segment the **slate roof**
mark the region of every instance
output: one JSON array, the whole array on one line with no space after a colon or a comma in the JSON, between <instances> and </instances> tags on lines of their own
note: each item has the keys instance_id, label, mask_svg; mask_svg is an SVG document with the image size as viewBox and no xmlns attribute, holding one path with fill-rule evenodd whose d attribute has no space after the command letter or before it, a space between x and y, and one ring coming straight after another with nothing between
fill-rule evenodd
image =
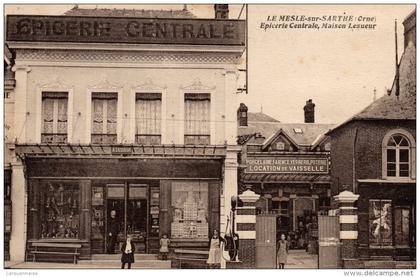
<instances>
[{"instance_id":1,"label":"slate roof","mask_svg":"<svg viewBox=\"0 0 420 277\"><path fill-rule=\"evenodd\" d=\"M268 115L261 112L256 113L248 112L248 122L281 122Z\"/></svg>"},{"instance_id":2,"label":"slate roof","mask_svg":"<svg viewBox=\"0 0 420 277\"><path fill-rule=\"evenodd\" d=\"M189 11L185 9L179 10L155 10L133 9L122 9L94 8L80 8L76 6L64 14L64 15L71 16L84 16L107 17L127 17L150 18L196 18L196 16Z\"/></svg>"},{"instance_id":3,"label":"slate roof","mask_svg":"<svg viewBox=\"0 0 420 277\"><path fill-rule=\"evenodd\" d=\"M335 128L331 132L355 120L416 120L416 48L411 42L405 50L403 56L401 57L399 69L399 76L400 89L399 96L396 96L396 77L394 80L390 95L385 95L375 101L360 112Z\"/></svg>"},{"instance_id":4,"label":"slate roof","mask_svg":"<svg viewBox=\"0 0 420 277\"><path fill-rule=\"evenodd\" d=\"M248 126L238 128L238 136L244 136L253 134L258 133L265 137L267 141L272 136L276 134L280 129L284 132L298 145L312 145L316 141L318 141L320 135L324 134L331 129L337 125L333 124L309 123L282 123L278 121L271 122L271 121L248 121ZM298 128L302 130L302 133L296 133L293 129ZM248 117L249 120L249 114Z\"/></svg>"}]
</instances>

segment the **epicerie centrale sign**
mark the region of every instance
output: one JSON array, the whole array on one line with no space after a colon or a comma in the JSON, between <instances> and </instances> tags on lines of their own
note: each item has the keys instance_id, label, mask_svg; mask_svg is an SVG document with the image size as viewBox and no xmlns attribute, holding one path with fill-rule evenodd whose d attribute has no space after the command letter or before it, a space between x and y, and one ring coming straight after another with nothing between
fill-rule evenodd
<instances>
[{"instance_id":1,"label":"epicerie centrale sign","mask_svg":"<svg viewBox=\"0 0 420 277\"><path fill-rule=\"evenodd\" d=\"M241 20L188 19L137 18L87 17L53 16L43 16L9 15L7 18L7 41L62 42L130 43L163 44L187 44L210 45L245 45L245 21Z\"/></svg>"},{"instance_id":2,"label":"epicerie centrale sign","mask_svg":"<svg viewBox=\"0 0 420 277\"><path fill-rule=\"evenodd\" d=\"M246 170L247 173L285 173L322 174L328 174L328 159L323 157L317 158L309 157L311 158L301 157L248 157L246 164L247 165Z\"/></svg>"}]
</instances>

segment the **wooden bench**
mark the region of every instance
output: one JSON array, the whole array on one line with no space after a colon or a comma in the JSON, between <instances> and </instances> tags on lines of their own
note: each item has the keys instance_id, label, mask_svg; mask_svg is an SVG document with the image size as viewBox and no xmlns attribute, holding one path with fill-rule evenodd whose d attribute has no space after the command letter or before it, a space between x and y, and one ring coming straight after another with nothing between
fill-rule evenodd
<instances>
[{"instance_id":1,"label":"wooden bench","mask_svg":"<svg viewBox=\"0 0 420 277\"><path fill-rule=\"evenodd\" d=\"M35 249L29 252L33 255L33 262L36 262L36 256L40 254L45 255L43 254L50 255L55 255L60 256L64 255L69 256L73 256L73 263L77 265L78 258L80 254L78 251L82 246L81 244L67 243L51 243L33 242L32 245ZM59 251L59 250L63 250L64 251Z\"/></svg>"},{"instance_id":2,"label":"wooden bench","mask_svg":"<svg viewBox=\"0 0 420 277\"><path fill-rule=\"evenodd\" d=\"M199 250L181 249L175 249L174 252L176 255L175 259L178 260L179 264L179 268L182 268L182 261L195 261L204 262L206 263L208 256L208 251Z\"/></svg>"}]
</instances>

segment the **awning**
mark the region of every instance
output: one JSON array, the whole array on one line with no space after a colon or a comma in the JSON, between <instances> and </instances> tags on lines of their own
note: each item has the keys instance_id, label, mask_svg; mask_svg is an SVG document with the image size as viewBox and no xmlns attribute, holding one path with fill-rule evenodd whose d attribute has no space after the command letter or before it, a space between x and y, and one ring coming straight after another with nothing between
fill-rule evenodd
<instances>
[{"instance_id":1,"label":"awning","mask_svg":"<svg viewBox=\"0 0 420 277\"><path fill-rule=\"evenodd\" d=\"M243 175L242 181L245 183L303 183L327 183L327 184L331 183L331 178L329 175L313 174L275 174L271 173L269 174L265 174L247 173Z\"/></svg>"}]
</instances>

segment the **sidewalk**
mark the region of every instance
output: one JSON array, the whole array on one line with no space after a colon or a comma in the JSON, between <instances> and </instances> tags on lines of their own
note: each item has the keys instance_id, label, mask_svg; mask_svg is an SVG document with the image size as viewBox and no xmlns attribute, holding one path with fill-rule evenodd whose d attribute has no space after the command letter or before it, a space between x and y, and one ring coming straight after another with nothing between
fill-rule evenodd
<instances>
[{"instance_id":1,"label":"sidewalk","mask_svg":"<svg viewBox=\"0 0 420 277\"><path fill-rule=\"evenodd\" d=\"M93 261L89 261L85 262L80 260L78 264L66 263L55 263L33 262L20 262L6 261L4 265L6 269L120 269L121 265L119 262L112 262L112 261L105 263L103 261L97 262ZM137 261L132 265L132 269L170 269L171 267L170 261Z\"/></svg>"}]
</instances>

